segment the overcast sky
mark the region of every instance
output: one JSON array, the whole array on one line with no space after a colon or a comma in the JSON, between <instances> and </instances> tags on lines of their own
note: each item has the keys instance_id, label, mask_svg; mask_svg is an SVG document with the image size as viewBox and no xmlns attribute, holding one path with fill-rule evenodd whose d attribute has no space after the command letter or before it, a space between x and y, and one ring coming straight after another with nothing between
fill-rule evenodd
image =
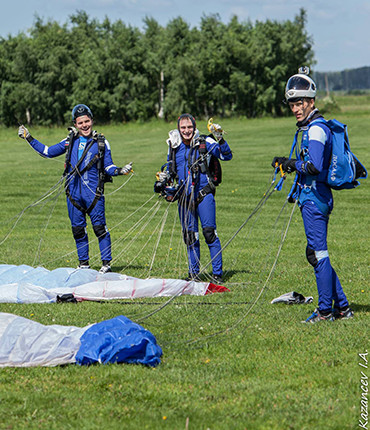
<instances>
[{"instance_id":1,"label":"overcast sky","mask_svg":"<svg viewBox=\"0 0 370 430\"><path fill-rule=\"evenodd\" d=\"M63 24L68 23L68 18L78 10L85 10L90 17L102 21L106 15L112 21L120 19L126 24L141 28L143 27L143 20L146 16L154 18L158 23L164 26L172 19L180 16L192 26L198 26L202 16L218 12L223 22L228 23L232 15L237 15L240 21L263 21L267 19L280 21L294 18L302 7L307 11L307 32L313 38L316 63L314 71L339 71L350 68L370 66L370 0L311 0L303 2L295 0L141 0L1 0L1 17L0 36L5 37L27 31L33 25L36 15L45 21L51 19Z\"/></svg>"}]
</instances>

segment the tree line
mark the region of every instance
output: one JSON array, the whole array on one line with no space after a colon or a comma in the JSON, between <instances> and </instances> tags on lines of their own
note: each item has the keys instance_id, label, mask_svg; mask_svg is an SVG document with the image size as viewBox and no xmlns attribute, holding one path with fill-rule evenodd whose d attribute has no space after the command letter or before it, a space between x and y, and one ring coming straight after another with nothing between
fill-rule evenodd
<instances>
[{"instance_id":1,"label":"tree line","mask_svg":"<svg viewBox=\"0 0 370 430\"><path fill-rule=\"evenodd\" d=\"M339 91L352 92L358 90L366 90L370 89L370 67L368 66L352 69L348 69L338 72L317 72L314 74L314 78L317 85L321 90L326 90L327 92L334 91Z\"/></svg>"},{"instance_id":2,"label":"tree line","mask_svg":"<svg viewBox=\"0 0 370 430\"><path fill-rule=\"evenodd\" d=\"M198 116L228 116L239 115L254 117L267 114L279 116L284 113L282 102L286 80L302 65L310 65L313 60L312 42L306 31L306 13L303 8L292 21L239 22L235 15L226 25L218 15L203 16L199 26L193 28L180 17L173 19L164 27L151 18L145 18L143 30L125 24L119 20L111 22L107 17L101 22L88 16L86 12L79 11L64 24L37 18L29 31L0 39L0 123L9 126L20 122L38 124L63 124L69 122L71 109L77 102L89 105L100 122L125 122L133 120L146 120L156 117L171 119L186 111Z\"/></svg>"}]
</instances>

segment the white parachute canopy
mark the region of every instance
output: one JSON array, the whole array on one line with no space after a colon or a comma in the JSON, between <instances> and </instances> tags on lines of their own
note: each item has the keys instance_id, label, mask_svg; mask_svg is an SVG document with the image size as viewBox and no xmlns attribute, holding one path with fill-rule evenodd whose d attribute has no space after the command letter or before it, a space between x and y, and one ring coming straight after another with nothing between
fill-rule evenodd
<instances>
[{"instance_id":1,"label":"white parachute canopy","mask_svg":"<svg viewBox=\"0 0 370 430\"><path fill-rule=\"evenodd\" d=\"M133 363L154 366L160 363L162 351L152 333L122 315L99 323L80 328L71 326L52 325L48 326L22 317L6 313L0 313L0 367L15 367L54 366L75 363L81 365L88 365L96 363Z\"/></svg>"},{"instance_id":2,"label":"white parachute canopy","mask_svg":"<svg viewBox=\"0 0 370 430\"><path fill-rule=\"evenodd\" d=\"M89 269L60 268L50 271L42 267L35 268L25 265L0 265L0 303L49 303L56 302L58 298L64 295L72 295L77 301L88 300L96 300L131 299L149 297L188 295L201 296L211 292L229 291L224 287L216 286L212 283L188 281L177 279L140 279L117 273L111 273L101 274L95 270Z\"/></svg>"}]
</instances>

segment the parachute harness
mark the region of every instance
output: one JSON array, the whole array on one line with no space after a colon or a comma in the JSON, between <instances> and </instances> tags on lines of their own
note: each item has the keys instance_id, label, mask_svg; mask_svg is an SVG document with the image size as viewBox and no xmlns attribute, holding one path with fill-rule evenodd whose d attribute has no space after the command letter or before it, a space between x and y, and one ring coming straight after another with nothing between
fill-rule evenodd
<instances>
[{"instance_id":1,"label":"parachute harness","mask_svg":"<svg viewBox=\"0 0 370 430\"><path fill-rule=\"evenodd\" d=\"M72 169L70 161L72 145L76 136L75 131L72 128L66 140L66 157L65 168L63 176L69 179L65 183L65 191L68 198L75 207L82 212L89 214L95 206L104 193L104 182L112 182L112 178L105 173L104 168L105 136L94 132L92 140L86 145L80 158L74 167ZM84 208L73 199L69 190L69 182L77 175L82 178L83 174L91 168L97 162L98 178L98 182L93 201L88 208ZM88 151L96 142L98 145L98 152L86 166L81 171L79 168Z\"/></svg>"}]
</instances>

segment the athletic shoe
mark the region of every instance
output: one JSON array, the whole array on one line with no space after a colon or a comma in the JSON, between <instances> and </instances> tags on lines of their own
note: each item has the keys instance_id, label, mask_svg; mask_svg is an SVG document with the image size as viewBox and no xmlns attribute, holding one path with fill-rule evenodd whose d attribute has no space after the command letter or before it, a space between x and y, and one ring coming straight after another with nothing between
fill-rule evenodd
<instances>
[{"instance_id":1,"label":"athletic shoe","mask_svg":"<svg viewBox=\"0 0 370 430\"><path fill-rule=\"evenodd\" d=\"M329 315L324 315L320 313L319 309L315 309L311 316L309 317L304 321L301 322L306 323L316 323L322 321L334 321L334 319L332 313L327 314Z\"/></svg>"},{"instance_id":2,"label":"athletic shoe","mask_svg":"<svg viewBox=\"0 0 370 430\"><path fill-rule=\"evenodd\" d=\"M112 272L111 266L108 264L104 264L99 271L100 274L104 274L107 273Z\"/></svg>"},{"instance_id":3,"label":"athletic shoe","mask_svg":"<svg viewBox=\"0 0 370 430\"><path fill-rule=\"evenodd\" d=\"M80 265L76 268L79 269L90 269L89 261L80 261L79 264Z\"/></svg>"},{"instance_id":4,"label":"athletic shoe","mask_svg":"<svg viewBox=\"0 0 370 430\"><path fill-rule=\"evenodd\" d=\"M346 309L334 308L333 313L334 320L339 319L349 319L354 317L354 313L352 309L349 307L346 308Z\"/></svg>"}]
</instances>

